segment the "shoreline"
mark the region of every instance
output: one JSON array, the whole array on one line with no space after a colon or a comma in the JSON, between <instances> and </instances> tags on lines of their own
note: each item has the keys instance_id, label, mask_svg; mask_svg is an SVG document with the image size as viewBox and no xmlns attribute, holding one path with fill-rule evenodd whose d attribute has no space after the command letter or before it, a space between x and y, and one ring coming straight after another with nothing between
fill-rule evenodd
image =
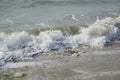
<instances>
[{"instance_id":1,"label":"shoreline","mask_svg":"<svg viewBox=\"0 0 120 80\"><path fill-rule=\"evenodd\" d=\"M9 62L1 68L0 69L0 79L3 80L32 80L69 80L67 79L72 80L119 80L120 78L120 67L119 69L120 63L119 64L120 59L119 57L120 55L119 44L115 44L111 46L104 49L96 49L86 48L82 49L82 48L71 49L67 49L51 51L44 53L40 55L36 56L32 59L27 60L23 61ZM72 54L77 54L80 53L79 55L74 55ZM16 75L17 73L17 77Z\"/></svg>"},{"instance_id":2,"label":"shoreline","mask_svg":"<svg viewBox=\"0 0 120 80\"><path fill-rule=\"evenodd\" d=\"M120 0L1 0L0 3L0 80L120 80Z\"/></svg>"}]
</instances>

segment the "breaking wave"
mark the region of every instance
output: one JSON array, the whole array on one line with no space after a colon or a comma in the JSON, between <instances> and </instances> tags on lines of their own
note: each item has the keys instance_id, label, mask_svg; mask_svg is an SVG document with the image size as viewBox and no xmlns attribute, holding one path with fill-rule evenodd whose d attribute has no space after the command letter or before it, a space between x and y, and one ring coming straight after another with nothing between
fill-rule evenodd
<instances>
[{"instance_id":1,"label":"breaking wave","mask_svg":"<svg viewBox=\"0 0 120 80\"><path fill-rule=\"evenodd\" d=\"M81 29L81 28L79 29L77 34L71 35L65 35L63 31L61 29L55 30L50 30L42 31L38 34L37 35L29 34L29 33L25 31L17 32L13 32L9 34L7 34L3 32L0 33L0 65L4 65L7 61L12 61L15 59L23 59L31 57L38 53L52 50L57 49L74 48L87 46L85 47L96 47L101 48L117 40L120 40L120 17L115 18L107 17L107 18L100 20L98 20L94 23L89 26L90 27L85 28L85 27Z\"/></svg>"}]
</instances>

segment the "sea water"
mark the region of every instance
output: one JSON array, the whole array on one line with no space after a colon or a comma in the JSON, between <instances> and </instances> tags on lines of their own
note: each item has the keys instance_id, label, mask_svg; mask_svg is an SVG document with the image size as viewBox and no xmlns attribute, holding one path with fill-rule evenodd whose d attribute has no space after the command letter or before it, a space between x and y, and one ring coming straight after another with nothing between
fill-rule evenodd
<instances>
[{"instance_id":1,"label":"sea water","mask_svg":"<svg viewBox=\"0 0 120 80\"><path fill-rule=\"evenodd\" d=\"M75 48L82 47L99 48L103 48L106 46L110 46L109 44L113 43L120 40L120 0L0 0L0 65L4 65L6 62L11 61L15 59L23 59L31 57L35 54L52 50L56 49Z\"/></svg>"}]
</instances>

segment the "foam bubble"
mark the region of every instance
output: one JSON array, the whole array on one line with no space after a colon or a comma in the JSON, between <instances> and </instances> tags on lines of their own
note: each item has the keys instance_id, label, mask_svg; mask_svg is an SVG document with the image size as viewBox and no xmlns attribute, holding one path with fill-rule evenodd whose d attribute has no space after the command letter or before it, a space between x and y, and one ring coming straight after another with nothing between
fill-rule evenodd
<instances>
[{"instance_id":1,"label":"foam bubble","mask_svg":"<svg viewBox=\"0 0 120 80\"><path fill-rule=\"evenodd\" d=\"M37 54L41 52L49 51L55 49L73 48L87 46L94 47L98 47L100 48L105 46L107 44L105 43L110 43L114 41L115 40L119 40L120 38L120 17L116 18L111 18L109 17L102 20L98 20L93 24L91 25L87 28L80 29L80 33L78 34L73 35L69 36L65 36L62 31L58 30L50 30L42 32L38 35L36 36L28 33L24 31L20 32L13 32L10 34L0 33L0 45L1 43L0 52L0 65L2 65L6 62L8 61L12 61L14 59L22 59L32 57L32 56Z\"/></svg>"}]
</instances>

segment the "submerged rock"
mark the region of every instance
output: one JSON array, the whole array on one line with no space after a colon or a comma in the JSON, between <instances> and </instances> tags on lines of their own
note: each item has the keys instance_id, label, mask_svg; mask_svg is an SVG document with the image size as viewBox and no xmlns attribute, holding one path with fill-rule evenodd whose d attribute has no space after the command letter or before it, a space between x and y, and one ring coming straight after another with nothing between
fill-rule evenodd
<instances>
[{"instance_id":1,"label":"submerged rock","mask_svg":"<svg viewBox=\"0 0 120 80\"><path fill-rule=\"evenodd\" d=\"M9 72L4 72L6 73L2 73L1 72L0 77L3 76L1 77L12 78L21 78L25 76L26 76L26 74L22 72L15 72L17 73Z\"/></svg>"},{"instance_id":2,"label":"submerged rock","mask_svg":"<svg viewBox=\"0 0 120 80\"><path fill-rule=\"evenodd\" d=\"M24 77L26 74L22 72L17 72L11 77L16 78Z\"/></svg>"},{"instance_id":3,"label":"submerged rock","mask_svg":"<svg viewBox=\"0 0 120 80\"><path fill-rule=\"evenodd\" d=\"M6 73L2 73L1 76L5 77L9 77L13 75L12 73L8 72Z\"/></svg>"},{"instance_id":4,"label":"submerged rock","mask_svg":"<svg viewBox=\"0 0 120 80\"><path fill-rule=\"evenodd\" d=\"M82 52L74 53L72 55L73 57L77 57L81 55L83 53L85 53L85 51L80 51Z\"/></svg>"},{"instance_id":5,"label":"submerged rock","mask_svg":"<svg viewBox=\"0 0 120 80\"><path fill-rule=\"evenodd\" d=\"M72 56L75 57L79 56L81 55L77 53L73 53Z\"/></svg>"}]
</instances>

